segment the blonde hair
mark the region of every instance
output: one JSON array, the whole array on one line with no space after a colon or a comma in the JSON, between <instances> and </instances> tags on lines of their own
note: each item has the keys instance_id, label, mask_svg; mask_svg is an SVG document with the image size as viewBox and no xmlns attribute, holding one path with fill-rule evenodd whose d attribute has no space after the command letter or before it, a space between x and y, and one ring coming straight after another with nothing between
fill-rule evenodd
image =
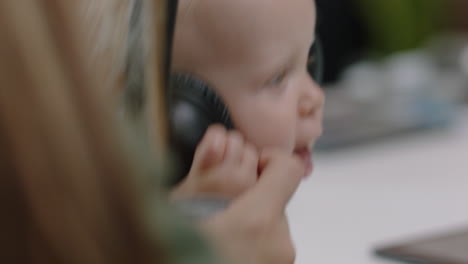
<instances>
[{"instance_id":1,"label":"blonde hair","mask_svg":"<svg viewBox=\"0 0 468 264\"><path fill-rule=\"evenodd\" d=\"M166 243L162 240L162 227L154 219L148 209L153 206L153 212L162 212L151 202L153 187L148 187L143 176L149 173L146 166L138 160L116 119L113 106L109 101L110 90L120 87L119 81L124 68L126 29L129 1L95 0L66 1L52 0L7 0L0 2L0 105L0 205L2 212L0 219L0 263L167 263L169 256ZM155 53L152 57L155 61L153 83L149 86L157 96L161 88L161 53ZM152 121L162 123L151 131L157 142L165 142L164 133L157 134L158 129L165 125L159 112ZM163 10L164 1L153 1L155 9ZM161 107L156 96L151 99L155 111ZM155 32L162 34L164 23L155 24Z\"/></svg>"},{"instance_id":2,"label":"blonde hair","mask_svg":"<svg viewBox=\"0 0 468 264\"><path fill-rule=\"evenodd\" d=\"M114 90L109 92L116 92L115 89L119 89L123 88L123 74L125 65L128 34L128 29L134 0L84 0L68 3L74 6L77 14L80 19L78 22L81 24L79 28L80 34L84 38L80 41L88 53L86 65L102 71L100 75L107 87Z\"/></svg>"}]
</instances>

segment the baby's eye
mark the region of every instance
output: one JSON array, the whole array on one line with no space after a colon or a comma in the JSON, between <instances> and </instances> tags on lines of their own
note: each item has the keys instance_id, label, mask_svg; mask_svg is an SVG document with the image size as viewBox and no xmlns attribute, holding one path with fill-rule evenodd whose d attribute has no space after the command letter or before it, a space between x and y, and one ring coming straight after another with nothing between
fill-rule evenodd
<instances>
[{"instance_id":1,"label":"baby's eye","mask_svg":"<svg viewBox=\"0 0 468 264\"><path fill-rule=\"evenodd\" d=\"M286 73L284 72L282 73L277 75L268 82L269 86L277 86L281 85L281 84L283 81L285 77Z\"/></svg>"},{"instance_id":2,"label":"baby's eye","mask_svg":"<svg viewBox=\"0 0 468 264\"><path fill-rule=\"evenodd\" d=\"M316 60L315 55L316 54L310 54L307 59L307 66L310 66L314 64Z\"/></svg>"}]
</instances>

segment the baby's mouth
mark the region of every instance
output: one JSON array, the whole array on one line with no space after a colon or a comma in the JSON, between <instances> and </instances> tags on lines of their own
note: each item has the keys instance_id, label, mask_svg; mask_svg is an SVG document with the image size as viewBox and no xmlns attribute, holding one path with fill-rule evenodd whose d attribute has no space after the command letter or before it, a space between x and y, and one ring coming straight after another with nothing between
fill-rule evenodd
<instances>
[{"instance_id":1,"label":"baby's mouth","mask_svg":"<svg viewBox=\"0 0 468 264\"><path fill-rule=\"evenodd\" d=\"M294 154L296 154L303 162L306 168L304 177L306 177L310 175L312 173L313 169L312 153L311 148L307 147L299 147L294 150Z\"/></svg>"}]
</instances>

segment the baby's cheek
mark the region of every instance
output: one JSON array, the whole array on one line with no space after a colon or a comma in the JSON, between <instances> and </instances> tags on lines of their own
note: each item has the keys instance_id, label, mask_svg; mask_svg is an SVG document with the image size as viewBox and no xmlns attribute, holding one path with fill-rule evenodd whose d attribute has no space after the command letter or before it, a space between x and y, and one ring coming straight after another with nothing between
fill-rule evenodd
<instances>
[{"instance_id":1,"label":"baby's cheek","mask_svg":"<svg viewBox=\"0 0 468 264\"><path fill-rule=\"evenodd\" d=\"M230 100L230 112L235 126L249 142L260 148L269 147L273 147L288 151L293 151L296 140L297 110L294 106L294 102L293 98L285 97L278 100L274 100L269 97L253 97L244 97L236 101Z\"/></svg>"},{"instance_id":2,"label":"baby's cheek","mask_svg":"<svg viewBox=\"0 0 468 264\"><path fill-rule=\"evenodd\" d=\"M284 113L275 111L271 111L271 114L267 115L257 116L256 119L254 114L247 120L245 119L239 122L238 128L242 134L243 133L247 140L259 148L272 147L279 148L286 151L291 151L294 149L295 139L295 125L292 119Z\"/></svg>"}]
</instances>

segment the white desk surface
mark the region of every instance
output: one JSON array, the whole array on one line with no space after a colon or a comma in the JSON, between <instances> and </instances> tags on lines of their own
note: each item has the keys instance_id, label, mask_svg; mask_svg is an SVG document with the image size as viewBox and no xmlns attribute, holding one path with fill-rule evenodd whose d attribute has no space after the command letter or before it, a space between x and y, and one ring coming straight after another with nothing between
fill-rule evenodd
<instances>
[{"instance_id":1,"label":"white desk surface","mask_svg":"<svg viewBox=\"0 0 468 264\"><path fill-rule=\"evenodd\" d=\"M292 234L297 250L296 264L367 264L398 263L379 258L374 256L372 251L375 246L429 233L468 225L468 109L464 109L454 127L443 131L424 132L392 139L382 142L355 147L332 153L318 153L315 157L315 170L312 176L302 184L288 208Z\"/></svg>"}]
</instances>

